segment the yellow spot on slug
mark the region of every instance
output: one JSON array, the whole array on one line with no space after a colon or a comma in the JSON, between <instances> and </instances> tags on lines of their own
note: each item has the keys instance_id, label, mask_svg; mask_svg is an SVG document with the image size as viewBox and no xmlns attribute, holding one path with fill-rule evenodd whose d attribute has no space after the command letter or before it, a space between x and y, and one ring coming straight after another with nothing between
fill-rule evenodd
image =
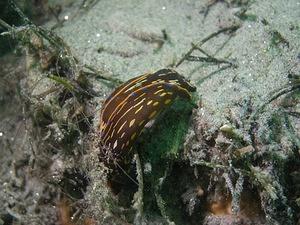
<instances>
[{"instance_id":1,"label":"yellow spot on slug","mask_svg":"<svg viewBox=\"0 0 300 225\"><path fill-rule=\"evenodd\" d=\"M165 104L167 105L168 104L171 102L171 99L166 99L164 103Z\"/></svg>"},{"instance_id":2,"label":"yellow spot on slug","mask_svg":"<svg viewBox=\"0 0 300 225\"><path fill-rule=\"evenodd\" d=\"M137 98L133 100L136 101L138 100L145 95L146 95L146 93L143 93Z\"/></svg>"},{"instance_id":3,"label":"yellow spot on slug","mask_svg":"<svg viewBox=\"0 0 300 225\"><path fill-rule=\"evenodd\" d=\"M126 144L127 147L129 145L129 141L127 141Z\"/></svg>"},{"instance_id":4,"label":"yellow spot on slug","mask_svg":"<svg viewBox=\"0 0 300 225\"><path fill-rule=\"evenodd\" d=\"M121 136L121 138L123 138L125 134L125 132L123 132Z\"/></svg>"},{"instance_id":5,"label":"yellow spot on slug","mask_svg":"<svg viewBox=\"0 0 300 225\"><path fill-rule=\"evenodd\" d=\"M145 121L146 120L143 120L137 125L141 126Z\"/></svg>"},{"instance_id":6,"label":"yellow spot on slug","mask_svg":"<svg viewBox=\"0 0 300 225\"><path fill-rule=\"evenodd\" d=\"M143 107L144 106L139 106L141 107L137 110L136 110L135 114L137 114Z\"/></svg>"},{"instance_id":7,"label":"yellow spot on slug","mask_svg":"<svg viewBox=\"0 0 300 225\"><path fill-rule=\"evenodd\" d=\"M158 93L163 91L163 89L160 89L154 93L155 95L158 94Z\"/></svg>"},{"instance_id":8,"label":"yellow spot on slug","mask_svg":"<svg viewBox=\"0 0 300 225\"><path fill-rule=\"evenodd\" d=\"M113 129L112 134L111 133L110 138L112 138L114 134L115 130L116 129Z\"/></svg>"},{"instance_id":9,"label":"yellow spot on slug","mask_svg":"<svg viewBox=\"0 0 300 225\"><path fill-rule=\"evenodd\" d=\"M136 132L132 135L131 136L131 140L133 140L136 136Z\"/></svg>"},{"instance_id":10,"label":"yellow spot on slug","mask_svg":"<svg viewBox=\"0 0 300 225\"><path fill-rule=\"evenodd\" d=\"M160 102L155 102L154 101L153 106L157 106L159 103Z\"/></svg>"},{"instance_id":11,"label":"yellow spot on slug","mask_svg":"<svg viewBox=\"0 0 300 225\"><path fill-rule=\"evenodd\" d=\"M103 121L100 126L100 130L101 130L105 129L106 125Z\"/></svg>"},{"instance_id":12,"label":"yellow spot on slug","mask_svg":"<svg viewBox=\"0 0 300 225\"><path fill-rule=\"evenodd\" d=\"M144 98L136 104L133 106L136 107L142 103L146 98Z\"/></svg>"},{"instance_id":13,"label":"yellow spot on slug","mask_svg":"<svg viewBox=\"0 0 300 225\"><path fill-rule=\"evenodd\" d=\"M157 111L153 111L148 118L151 119L156 115Z\"/></svg>"},{"instance_id":14,"label":"yellow spot on slug","mask_svg":"<svg viewBox=\"0 0 300 225\"><path fill-rule=\"evenodd\" d=\"M129 127L133 126L134 122L135 124L135 119L131 120L131 121L129 125Z\"/></svg>"},{"instance_id":15,"label":"yellow spot on slug","mask_svg":"<svg viewBox=\"0 0 300 225\"><path fill-rule=\"evenodd\" d=\"M164 80L160 79L156 79L158 80L155 80L151 82L152 84L157 83L159 83Z\"/></svg>"},{"instance_id":16,"label":"yellow spot on slug","mask_svg":"<svg viewBox=\"0 0 300 225\"><path fill-rule=\"evenodd\" d=\"M121 149L123 149L125 145L124 142L121 147Z\"/></svg>"},{"instance_id":17,"label":"yellow spot on slug","mask_svg":"<svg viewBox=\"0 0 300 225\"><path fill-rule=\"evenodd\" d=\"M117 139L114 143L113 148L114 150L116 148L118 144L117 141Z\"/></svg>"},{"instance_id":18,"label":"yellow spot on slug","mask_svg":"<svg viewBox=\"0 0 300 225\"><path fill-rule=\"evenodd\" d=\"M154 101L151 100L149 101L148 101L147 105L149 105Z\"/></svg>"},{"instance_id":19,"label":"yellow spot on slug","mask_svg":"<svg viewBox=\"0 0 300 225\"><path fill-rule=\"evenodd\" d=\"M168 93L165 92L159 95L162 97L164 96Z\"/></svg>"},{"instance_id":20,"label":"yellow spot on slug","mask_svg":"<svg viewBox=\"0 0 300 225\"><path fill-rule=\"evenodd\" d=\"M117 134L120 132L126 123L128 121L125 121L121 126L117 132Z\"/></svg>"}]
</instances>

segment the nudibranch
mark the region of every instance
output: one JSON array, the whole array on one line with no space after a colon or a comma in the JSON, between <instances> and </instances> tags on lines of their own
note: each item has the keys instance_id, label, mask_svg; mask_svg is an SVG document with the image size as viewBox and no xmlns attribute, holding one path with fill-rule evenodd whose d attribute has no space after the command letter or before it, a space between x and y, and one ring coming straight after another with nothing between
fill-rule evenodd
<instances>
[{"instance_id":1,"label":"nudibranch","mask_svg":"<svg viewBox=\"0 0 300 225\"><path fill-rule=\"evenodd\" d=\"M158 114L172 103L176 97L179 97L190 100L191 98L191 92L195 91L197 88L190 84L189 81L172 69L162 69L153 73L147 73L129 80L120 86L107 98L103 104L100 115L100 119L98 127L98 132L100 136L100 159L105 162L110 164L117 161L117 162L130 152L133 145L147 123L151 120L155 118Z\"/></svg>"}]
</instances>

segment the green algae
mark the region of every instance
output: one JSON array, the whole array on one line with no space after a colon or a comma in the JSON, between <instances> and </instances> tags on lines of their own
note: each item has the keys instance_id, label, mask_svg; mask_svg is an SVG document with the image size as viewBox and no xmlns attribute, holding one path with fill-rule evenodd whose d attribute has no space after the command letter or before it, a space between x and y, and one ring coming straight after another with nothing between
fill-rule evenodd
<instances>
[{"instance_id":1,"label":"green algae","mask_svg":"<svg viewBox=\"0 0 300 225\"><path fill-rule=\"evenodd\" d=\"M174 160L178 159L180 151L182 145L189 126L190 116L194 105L184 100L178 99L157 118L153 127L150 131L145 133L141 138L142 140L142 154L144 159L152 163L156 164L160 162L160 160Z\"/></svg>"},{"instance_id":2,"label":"green algae","mask_svg":"<svg viewBox=\"0 0 300 225\"><path fill-rule=\"evenodd\" d=\"M190 124L190 118L192 110L195 106L194 103L181 99L176 99L174 103L162 113L158 117L152 127L141 136L137 146L144 164L146 163L151 166L151 172L145 172L144 175L144 195L143 204L145 207L145 214L152 214L156 212L160 214L170 223L174 220L178 222L180 216L180 211L173 208L170 204L174 204L173 197L178 193L166 191L163 187L166 180L172 170L172 166L176 161L181 160L180 157L184 139Z\"/></svg>"}]
</instances>

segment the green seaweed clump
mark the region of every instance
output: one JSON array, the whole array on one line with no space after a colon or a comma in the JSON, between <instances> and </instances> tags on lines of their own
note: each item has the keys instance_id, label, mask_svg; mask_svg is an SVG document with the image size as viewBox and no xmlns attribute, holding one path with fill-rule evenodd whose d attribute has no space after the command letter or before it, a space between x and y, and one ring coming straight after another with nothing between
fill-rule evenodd
<instances>
[{"instance_id":1,"label":"green seaweed clump","mask_svg":"<svg viewBox=\"0 0 300 225\"><path fill-rule=\"evenodd\" d=\"M176 99L172 106L163 112L156 120L152 127L143 133L137 146L141 156L142 162L145 165L144 170L144 190L144 198L145 214L156 212L162 215L168 222L173 221L181 222L181 211L175 207L170 207L170 204L174 204L174 199L176 192L163 191L164 187L164 183L168 178L173 169L173 164L181 160L180 156L183 143L186 134L190 123L190 117L192 110L195 106L192 102L187 102L181 99Z\"/></svg>"}]
</instances>

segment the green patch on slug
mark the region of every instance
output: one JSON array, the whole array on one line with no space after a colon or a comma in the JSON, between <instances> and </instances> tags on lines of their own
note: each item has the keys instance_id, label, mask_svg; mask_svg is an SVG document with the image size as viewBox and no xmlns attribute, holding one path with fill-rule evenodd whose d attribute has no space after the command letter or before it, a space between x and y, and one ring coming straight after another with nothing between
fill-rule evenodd
<instances>
[{"instance_id":1,"label":"green patch on slug","mask_svg":"<svg viewBox=\"0 0 300 225\"><path fill-rule=\"evenodd\" d=\"M162 161L169 160L173 160L177 158L180 152L180 147L183 143L185 135L189 126L189 121L191 112L194 107L192 103L182 99L176 99L173 105L169 108L164 111L156 120L154 124L153 129L145 132L141 137L142 141L140 147L143 149L139 149L142 153L144 160L154 164L158 164Z\"/></svg>"},{"instance_id":2,"label":"green patch on slug","mask_svg":"<svg viewBox=\"0 0 300 225\"><path fill-rule=\"evenodd\" d=\"M151 171L144 171L144 186L148 188L144 193L144 200L143 198L146 214L148 212L152 214L156 212L162 215L167 222L176 221L180 221L181 215L180 210L173 210L177 207L168 207L174 201L174 193L170 192L162 191L165 181L172 171L174 162L179 159L181 147L188 129L192 110L195 106L193 102L195 101L193 98L192 102L181 99L176 99L173 105L168 108L163 113L159 115L151 129L144 131L137 146L142 158L143 164L148 163L151 167Z\"/></svg>"}]
</instances>

